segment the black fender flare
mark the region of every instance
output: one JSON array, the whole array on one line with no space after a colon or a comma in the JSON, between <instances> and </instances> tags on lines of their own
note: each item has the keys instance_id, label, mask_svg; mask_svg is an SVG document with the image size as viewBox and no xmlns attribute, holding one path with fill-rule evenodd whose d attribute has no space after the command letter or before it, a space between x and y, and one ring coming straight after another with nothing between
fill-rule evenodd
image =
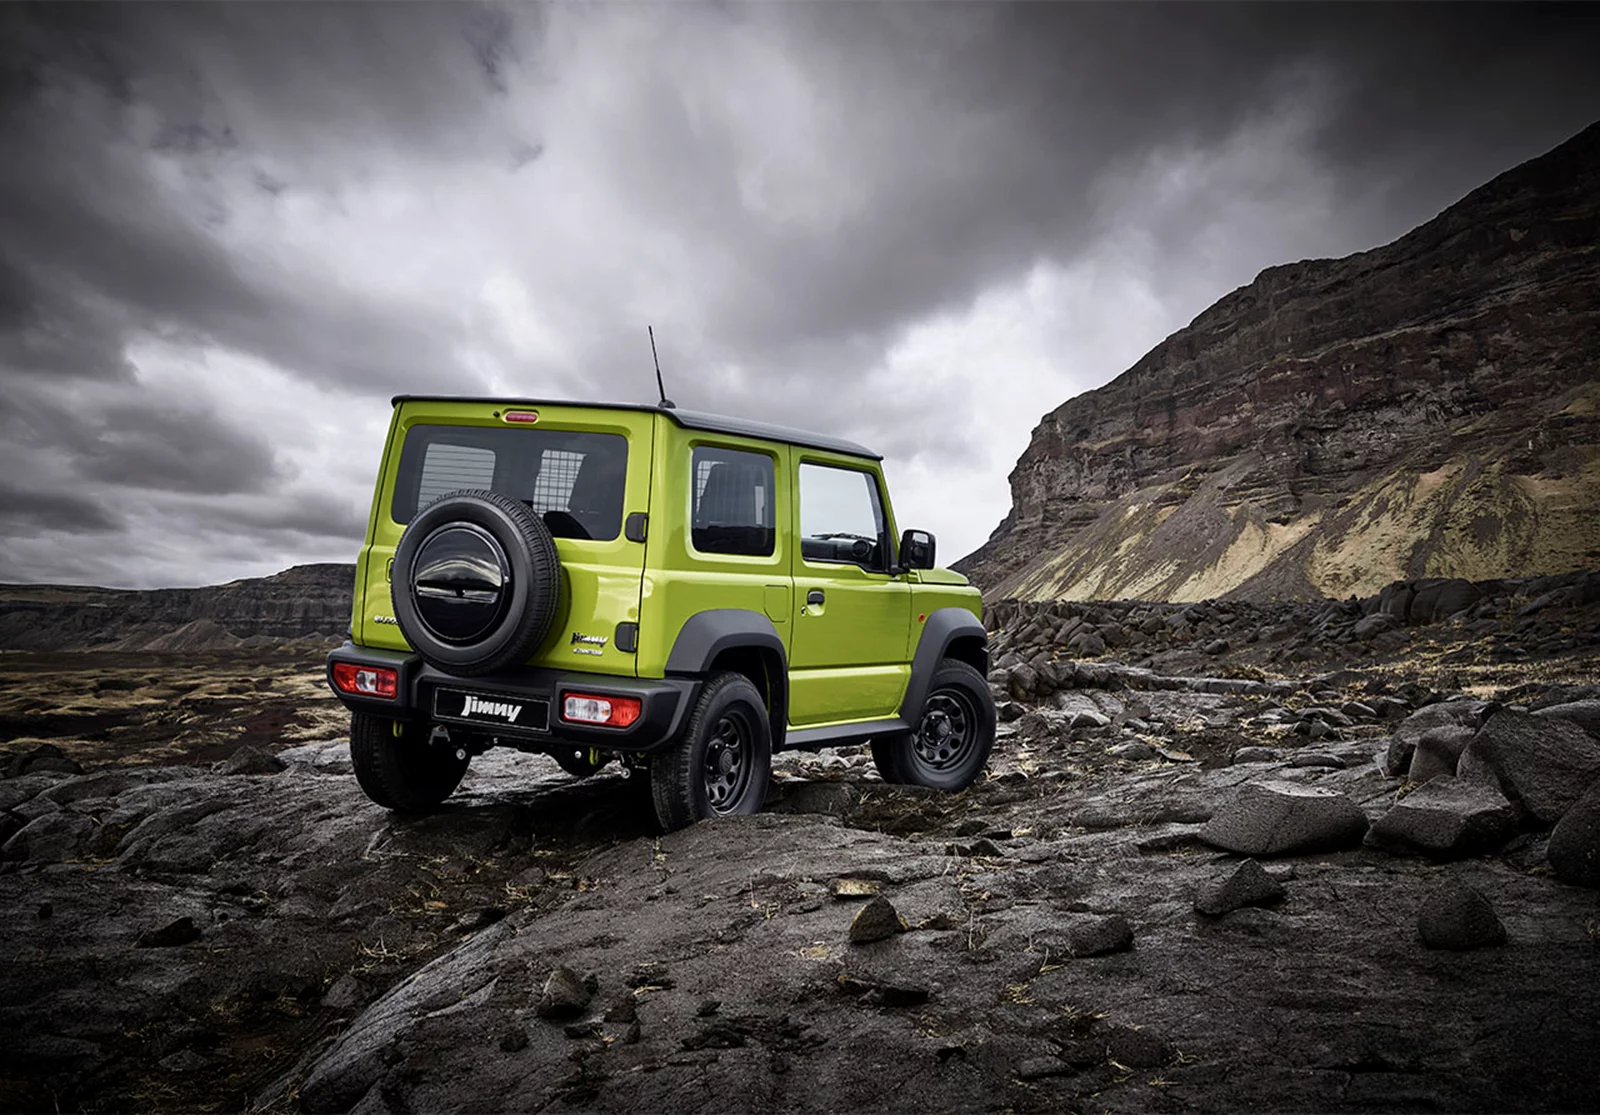
<instances>
[{"instance_id":1,"label":"black fender flare","mask_svg":"<svg viewBox=\"0 0 1600 1115\"><path fill-rule=\"evenodd\" d=\"M935 672L951 646L958 639L976 638L984 647L985 667L987 662L987 630L979 619L966 609L952 606L934 610L922 626L921 636L913 657L910 675L899 713L900 720L913 727L918 722ZM980 672L987 673L986 669L979 666Z\"/></svg>"},{"instance_id":2,"label":"black fender flare","mask_svg":"<svg viewBox=\"0 0 1600 1115\"><path fill-rule=\"evenodd\" d=\"M787 721L788 671L786 647L771 619L764 613L746 609L709 609L694 615L682 625L668 657L664 672L669 675L704 676L720 654L732 650L753 649L774 654L779 667L768 680L771 690L768 703L775 750L782 746Z\"/></svg>"}]
</instances>

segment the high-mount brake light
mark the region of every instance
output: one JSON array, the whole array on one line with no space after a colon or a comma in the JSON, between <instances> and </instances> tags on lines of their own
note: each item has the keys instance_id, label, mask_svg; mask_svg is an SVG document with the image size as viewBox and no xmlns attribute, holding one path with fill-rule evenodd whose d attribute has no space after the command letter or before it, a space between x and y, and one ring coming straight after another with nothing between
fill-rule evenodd
<instances>
[{"instance_id":1,"label":"high-mount brake light","mask_svg":"<svg viewBox=\"0 0 1600 1115\"><path fill-rule=\"evenodd\" d=\"M505 411L502 417L503 422L519 424L534 424L540 419L537 411Z\"/></svg>"},{"instance_id":2,"label":"high-mount brake light","mask_svg":"<svg viewBox=\"0 0 1600 1115\"><path fill-rule=\"evenodd\" d=\"M341 662L335 662L332 669L334 685L341 691L353 695L392 699L397 696L398 684L397 670L387 668L363 666Z\"/></svg>"},{"instance_id":3,"label":"high-mount brake light","mask_svg":"<svg viewBox=\"0 0 1600 1115\"><path fill-rule=\"evenodd\" d=\"M603 696L566 692L563 696L561 718L569 722L626 728L637 721L641 713L641 701L637 698L613 696Z\"/></svg>"}]
</instances>

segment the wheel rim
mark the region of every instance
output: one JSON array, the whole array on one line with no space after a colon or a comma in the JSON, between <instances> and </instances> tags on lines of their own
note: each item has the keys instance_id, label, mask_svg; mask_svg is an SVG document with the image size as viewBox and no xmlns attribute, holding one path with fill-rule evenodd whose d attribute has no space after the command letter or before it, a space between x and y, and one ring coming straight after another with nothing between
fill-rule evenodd
<instances>
[{"instance_id":1,"label":"wheel rim","mask_svg":"<svg viewBox=\"0 0 1600 1115\"><path fill-rule=\"evenodd\" d=\"M754 732L744 718L730 712L717 721L707 742L703 767L705 788L709 807L716 815L725 815L733 811L742 800L751 781L754 755Z\"/></svg>"},{"instance_id":2,"label":"wheel rim","mask_svg":"<svg viewBox=\"0 0 1600 1115\"><path fill-rule=\"evenodd\" d=\"M971 700L956 690L944 689L936 691L928 698L913 738L913 751L919 763L930 770L943 771L958 767L966 761L973 752L977 737L977 716Z\"/></svg>"}]
</instances>

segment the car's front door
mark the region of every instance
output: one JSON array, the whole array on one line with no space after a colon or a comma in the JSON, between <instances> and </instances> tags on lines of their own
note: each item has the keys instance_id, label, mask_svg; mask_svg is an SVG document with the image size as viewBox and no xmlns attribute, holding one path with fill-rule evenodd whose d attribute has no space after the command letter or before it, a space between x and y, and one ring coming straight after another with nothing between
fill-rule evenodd
<instances>
[{"instance_id":1,"label":"car's front door","mask_svg":"<svg viewBox=\"0 0 1600 1115\"><path fill-rule=\"evenodd\" d=\"M798 727L890 717L897 711L909 676L910 587L904 576L894 574L894 527L882 496L880 477L867 463L841 456L798 450L792 456L793 530L799 544L791 548L795 611L790 652L790 722Z\"/></svg>"}]
</instances>

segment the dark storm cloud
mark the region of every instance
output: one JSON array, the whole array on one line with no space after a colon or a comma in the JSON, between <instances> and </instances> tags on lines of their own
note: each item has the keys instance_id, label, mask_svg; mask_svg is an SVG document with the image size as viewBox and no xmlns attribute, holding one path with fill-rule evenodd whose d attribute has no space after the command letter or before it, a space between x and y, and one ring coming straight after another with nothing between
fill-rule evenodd
<instances>
[{"instance_id":1,"label":"dark storm cloud","mask_svg":"<svg viewBox=\"0 0 1600 1115\"><path fill-rule=\"evenodd\" d=\"M343 450L372 435L389 393L509 391L643 401L655 397L644 324L657 325L668 392L679 404L835 431L931 469L1009 469L961 413L999 400L1035 416L1062 401L1026 394L1024 378L971 352L937 384L891 366L890 354L917 326L955 314L1040 265L1069 266L1123 229L1170 275L1190 314L1282 255L1356 251L1403 232L1494 173L1550 147L1600 115L1594 6L1027 3L662 5L238 4L0 5L0 417L8 482L65 511L44 529L102 529L84 507L121 507L126 492L171 493L145 511L174 537L198 537L196 561L299 560L301 540L359 536L372 463ZM1175 202L1129 213L1126 190L1192 153L1227 165L1178 184ZM1298 177L1276 174L1269 124L1300 110L1306 135ZM197 374L151 364L151 338L175 351L233 356L193 399ZM338 417L256 404L268 373ZM1300 198L1277 196L1288 184L1316 192L1330 224L1292 236ZM483 291L503 278L527 304L488 313ZM1250 237L1251 213L1279 214L1278 238ZM173 562L154 541L138 551L150 571ZM11 546L0 563L42 562Z\"/></svg>"},{"instance_id":2,"label":"dark storm cloud","mask_svg":"<svg viewBox=\"0 0 1600 1115\"><path fill-rule=\"evenodd\" d=\"M67 492L46 492L0 484L0 524L4 524L4 534L9 536L41 530L63 531L73 534L99 534L120 531L124 524L101 500Z\"/></svg>"}]
</instances>

